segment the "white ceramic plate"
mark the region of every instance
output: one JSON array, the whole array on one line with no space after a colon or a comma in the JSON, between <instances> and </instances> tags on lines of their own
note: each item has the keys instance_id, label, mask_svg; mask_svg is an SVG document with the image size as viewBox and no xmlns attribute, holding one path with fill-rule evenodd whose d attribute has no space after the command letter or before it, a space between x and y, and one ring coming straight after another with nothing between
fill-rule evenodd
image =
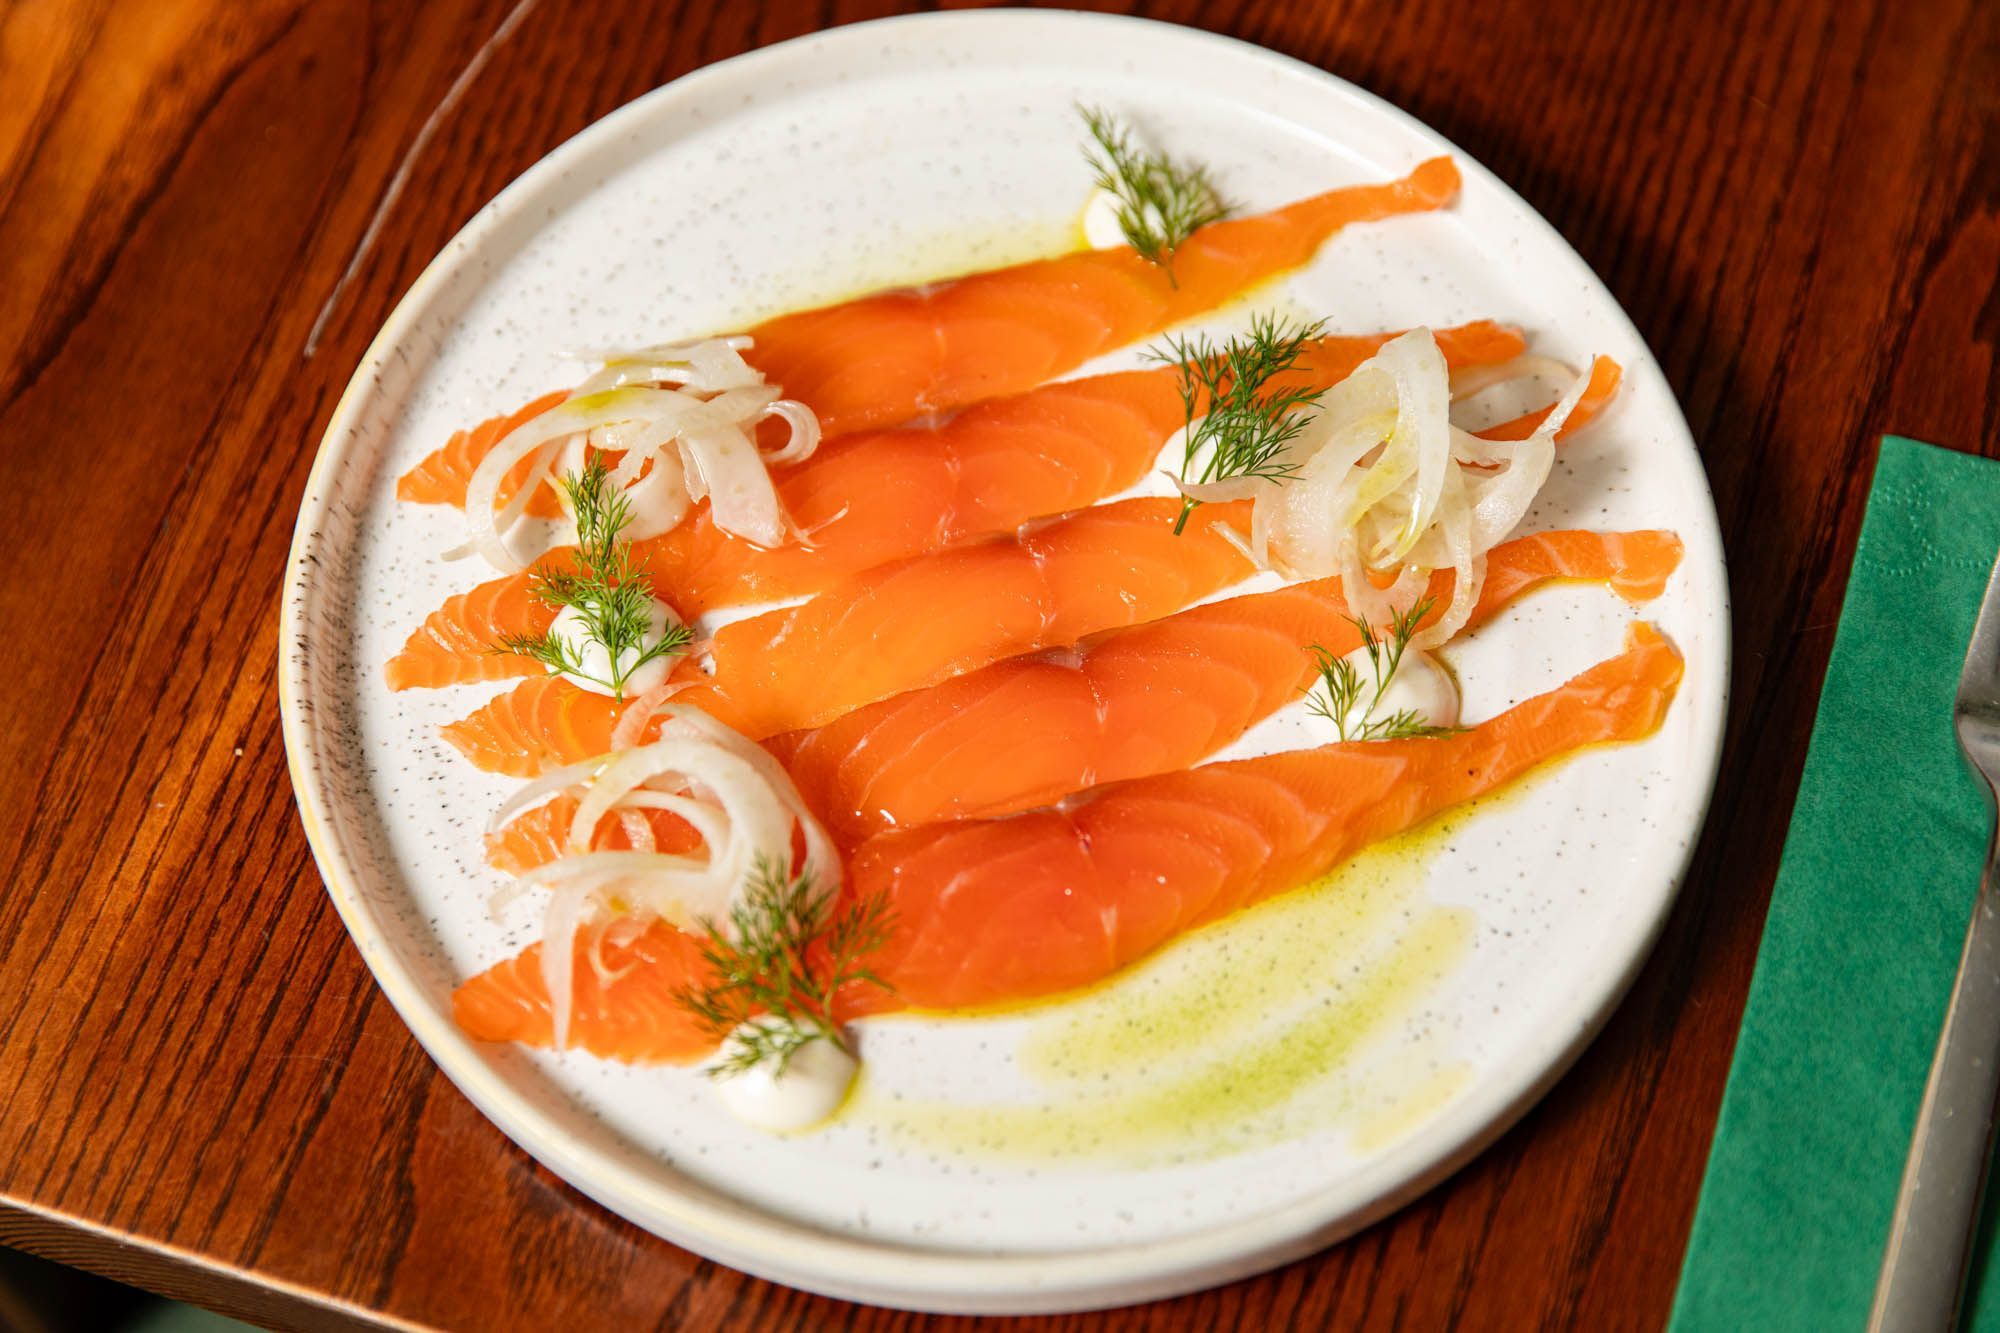
<instances>
[{"instance_id":1,"label":"white ceramic plate","mask_svg":"<svg viewBox=\"0 0 2000 1333\"><path fill-rule=\"evenodd\" d=\"M1200 936L1105 992L1055 1008L973 1021L881 1020L863 1031L869 1074L859 1102L825 1131L774 1141L732 1122L697 1075L472 1044L448 1020L452 985L533 939L533 908L494 924L476 832L509 783L469 771L434 735L499 687L390 695L380 666L428 609L481 574L435 557L455 540L455 515L393 502L393 479L454 428L575 379L565 352L743 327L777 310L1069 247L1088 186L1074 104L1097 103L1216 170L1227 195L1254 210L1346 182L1388 178L1451 146L1409 117L1340 80L1263 50L1185 29L1124 19L1016 12L933 16L846 27L712 66L642 98L562 146L481 212L422 275L369 351L329 425L302 507L285 597L283 715L298 802L329 891L381 986L448 1076L525 1150L603 1205L680 1244L761 1276L840 1296L925 1309L1027 1312L1120 1303L1207 1286L1308 1252L1409 1200L1492 1139L1547 1087L1604 1019L1640 963L1670 904L1703 815L1718 753L1727 675L1726 585L1712 505L1691 439L1652 357L1601 283L1534 211L1464 155L1465 196L1452 212L1353 229L1256 304L1311 311L1350 331L1495 317L1523 324L1540 349L1576 362L1604 351L1628 369L1617 410L1568 450L1529 526L1672 527L1688 554L1667 595L1645 611L1686 653L1687 679L1661 733L1639 746L1588 752L1407 846L1367 856L1338 883ZM1600 588L1557 587L1531 598L1455 652L1471 718L1484 717L1617 651L1632 612ZM1211 322L1240 327L1245 304Z\"/></svg>"}]
</instances>

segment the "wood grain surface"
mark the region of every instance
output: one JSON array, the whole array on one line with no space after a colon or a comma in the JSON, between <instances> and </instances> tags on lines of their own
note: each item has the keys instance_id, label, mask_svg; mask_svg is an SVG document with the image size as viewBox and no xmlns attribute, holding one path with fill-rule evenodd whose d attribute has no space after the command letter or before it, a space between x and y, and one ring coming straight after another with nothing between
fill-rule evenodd
<instances>
[{"instance_id":1,"label":"wood grain surface","mask_svg":"<svg viewBox=\"0 0 2000 1333\"><path fill-rule=\"evenodd\" d=\"M0 681L0 1240L276 1325L889 1330L960 1323L845 1305L763 1284L658 1242L584 1201L512 1148L436 1071L381 997L323 894L291 802L273 686L281 567L315 443L365 344L417 272L479 205L563 139L631 98L701 64L896 5L682 0L133 0L0 2L0 549ZM1245 37L1352 79L1428 121L1517 187L1598 269L1658 354L1707 459L1731 559L1738 655L1724 773L1690 881L1655 956L1605 1034L1537 1110L1443 1187L1352 1241L1258 1279L1129 1311L1024 1322L1049 1329L1658 1327L1668 1308L1881 431L1999 453L2000 7L1980 0L1614 4L1508 0L1190 0L1135 9Z\"/></svg>"}]
</instances>

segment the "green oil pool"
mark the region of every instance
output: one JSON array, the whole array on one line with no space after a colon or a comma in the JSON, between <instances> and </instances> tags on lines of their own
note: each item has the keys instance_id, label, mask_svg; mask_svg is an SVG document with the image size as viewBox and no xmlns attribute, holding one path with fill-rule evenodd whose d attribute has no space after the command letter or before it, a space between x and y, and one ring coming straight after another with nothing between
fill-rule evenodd
<instances>
[{"instance_id":1,"label":"green oil pool","mask_svg":"<svg viewBox=\"0 0 2000 1333\"><path fill-rule=\"evenodd\" d=\"M1315 883L1202 929L1101 987L1011 1015L1029 1022L1017 1049L1020 1069L1039 1096L1002 1105L896 1098L864 1085L849 1112L910 1143L982 1156L1031 1161L1073 1160L1143 1164L1217 1157L1281 1143L1306 1133L1339 1128L1363 1152L1389 1143L1437 1112L1465 1082L1468 1072L1437 1039L1405 1024L1468 951L1476 926L1469 910L1430 903L1424 889L1431 858L1483 804L1458 810L1369 850Z\"/></svg>"}]
</instances>

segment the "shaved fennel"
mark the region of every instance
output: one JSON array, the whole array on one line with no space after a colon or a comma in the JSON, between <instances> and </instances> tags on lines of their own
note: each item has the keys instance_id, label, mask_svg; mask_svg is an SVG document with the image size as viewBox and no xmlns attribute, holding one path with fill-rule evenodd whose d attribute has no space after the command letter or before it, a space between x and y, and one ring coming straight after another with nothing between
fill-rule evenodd
<instances>
[{"instance_id":1,"label":"shaved fennel","mask_svg":"<svg viewBox=\"0 0 2000 1333\"><path fill-rule=\"evenodd\" d=\"M522 788L501 807L488 831L496 832L525 810L566 793L576 801L563 855L520 876L506 893L542 887L551 891L545 915L541 968L551 1003L555 1046L565 1046L573 1010L575 942L586 925L607 926L626 919L663 920L685 929L720 931L724 938L771 866L791 867L795 833L805 849L797 873L830 901L841 885L841 861L828 835L807 808L787 775L767 752L705 714L650 698L632 706L663 718L658 739L547 774ZM689 853L656 850L647 813L658 809L676 815L693 829L701 845ZM609 818L625 826L632 849L594 850L596 831Z\"/></svg>"},{"instance_id":2,"label":"shaved fennel","mask_svg":"<svg viewBox=\"0 0 2000 1333\"><path fill-rule=\"evenodd\" d=\"M1431 331L1419 328L1390 341L1323 397L1276 464L1289 472L1279 483L1246 488L1253 501L1250 546L1253 559L1292 578L1340 577L1350 607L1370 624L1388 624L1424 596L1433 572L1450 569L1454 575L1450 602L1435 621L1412 634L1408 644L1419 651L1445 643L1466 624L1483 583L1486 553L1519 525L1552 469L1555 437L1588 386L1589 375L1574 376L1573 383L1530 436L1497 444L1451 425L1452 399L1499 382L1489 377L1462 378L1456 387ZM1540 373L1553 362L1514 366L1512 375Z\"/></svg>"},{"instance_id":3,"label":"shaved fennel","mask_svg":"<svg viewBox=\"0 0 2000 1333\"><path fill-rule=\"evenodd\" d=\"M796 463L811 455L820 440L817 418L804 404L784 399L742 355L752 340L738 336L612 353L567 399L512 429L483 457L467 485L468 540L451 555L478 553L497 569L513 573L526 565L508 543L534 492L560 474L581 472L591 456L617 455L610 477L631 504L630 538L643 539L672 530L705 498L716 527L767 548L783 544L792 532L770 476L770 467ZM759 445L756 428L767 418L784 422L787 436L781 446L767 450ZM527 479L504 504L499 497L509 475L527 460Z\"/></svg>"}]
</instances>

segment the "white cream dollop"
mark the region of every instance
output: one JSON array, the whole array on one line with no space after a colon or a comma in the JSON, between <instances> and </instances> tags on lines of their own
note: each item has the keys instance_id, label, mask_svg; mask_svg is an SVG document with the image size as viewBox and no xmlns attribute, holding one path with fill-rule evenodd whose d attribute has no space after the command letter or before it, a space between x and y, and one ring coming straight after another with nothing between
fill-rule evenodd
<instances>
[{"instance_id":1,"label":"white cream dollop","mask_svg":"<svg viewBox=\"0 0 2000 1333\"><path fill-rule=\"evenodd\" d=\"M794 1051L781 1073L773 1061L764 1060L742 1072L717 1076L714 1080L719 1097L733 1114L750 1126L775 1133L809 1128L830 1116L840 1105L860 1068L857 1059L826 1038L815 1038Z\"/></svg>"},{"instance_id":2,"label":"white cream dollop","mask_svg":"<svg viewBox=\"0 0 2000 1333\"><path fill-rule=\"evenodd\" d=\"M1126 245L1127 241L1119 220L1120 204L1116 195L1100 187L1093 190L1085 206L1082 216L1082 228L1086 242L1093 248L1102 249Z\"/></svg>"},{"instance_id":3,"label":"white cream dollop","mask_svg":"<svg viewBox=\"0 0 2000 1333\"><path fill-rule=\"evenodd\" d=\"M1462 706L1455 678L1429 653L1413 648L1405 648L1395 673L1368 717L1379 722L1406 710L1413 711L1424 725L1444 727L1458 726ZM1374 674L1366 649L1361 647L1347 656L1365 684L1361 696L1344 721L1351 735L1367 720L1360 715L1374 693Z\"/></svg>"},{"instance_id":4,"label":"white cream dollop","mask_svg":"<svg viewBox=\"0 0 2000 1333\"><path fill-rule=\"evenodd\" d=\"M561 672L562 677L586 691L609 696L616 692L602 682L617 679L608 650L586 634L582 616L573 606L562 608L548 630L549 636L565 640L579 660L580 672ZM654 598L648 610L648 628L641 644L620 654L617 668L625 668L682 622L668 606ZM641 694L665 682L672 670L677 654L667 654L655 657L630 671L623 681L623 695L628 698Z\"/></svg>"}]
</instances>

